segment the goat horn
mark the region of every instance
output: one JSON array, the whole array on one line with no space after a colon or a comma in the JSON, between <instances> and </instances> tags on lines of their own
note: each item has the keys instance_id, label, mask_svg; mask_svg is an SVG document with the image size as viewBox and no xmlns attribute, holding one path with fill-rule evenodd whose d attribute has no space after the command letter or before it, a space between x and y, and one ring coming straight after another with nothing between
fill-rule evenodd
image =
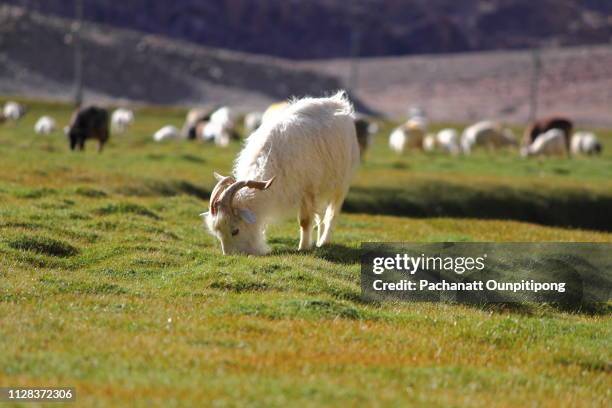
<instances>
[{"instance_id":1,"label":"goat horn","mask_svg":"<svg viewBox=\"0 0 612 408\"><path fill-rule=\"evenodd\" d=\"M244 181L239 181L235 182L229 187L224 191L219 201L221 205L231 208L233 199L236 193L243 188L246 187L262 190L268 189L272 184L275 178L273 177L266 181L256 181L252 180Z\"/></svg>"},{"instance_id":2,"label":"goat horn","mask_svg":"<svg viewBox=\"0 0 612 408\"><path fill-rule=\"evenodd\" d=\"M210 210L211 214L215 215L217 210L217 204L222 193L226 190L227 186L231 185L231 184L235 183L235 179L231 176L225 177L219 175L215 172L215 178L217 178L218 182L214 188L211 194L210 199Z\"/></svg>"}]
</instances>

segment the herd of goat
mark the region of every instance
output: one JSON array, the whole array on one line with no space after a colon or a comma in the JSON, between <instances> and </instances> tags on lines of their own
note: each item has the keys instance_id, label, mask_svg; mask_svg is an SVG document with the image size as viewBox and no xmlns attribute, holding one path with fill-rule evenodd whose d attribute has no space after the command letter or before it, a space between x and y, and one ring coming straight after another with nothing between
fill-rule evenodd
<instances>
[{"instance_id":1,"label":"herd of goat","mask_svg":"<svg viewBox=\"0 0 612 408\"><path fill-rule=\"evenodd\" d=\"M299 250L308 250L315 244L320 247L330 241L332 231L354 174L378 130L377 125L367 117L357 114L344 91L331 96L322 98L303 98L271 105L264 113L248 113L244 118L245 130L249 135L234 164L233 174L225 176L214 173L217 183L211 194L208 210L201 215L210 233L218 239L224 254L242 253L260 255L269 252L265 235L267 226L297 213L300 230ZM407 121L392 131L388 141L391 149L400 154L413 149L446 152L453 155L468 154L478 147L493 149L520 145L511 130L494 121L482 121L468 127L460 134L456 129L446 128L434 134L428 133L428 120L421 110L415 110ZM589 132L573 132L573 122L563 118L551 118L534 122L527 128L522 142L521 156L547 155L598 154L602 149L595 135ZM197 139L225 146L238 137L236 126L238 114L228 107L189 110L182 130L168 124L154 133L153 139L159 142L170 139ZM110 116L106 109L90 106L77 109L64 131L68 137L70 148L83 150L86 139L98 139L98 150L102 150L111 132L125 132L134 122L134 113L126 108L117 109ZM4 106L1 119L18 120L27 110L18 103L10 102ZM48 135L56 130L56 122L50 116L42 116L35 124L35 132ZM318 231L315 239L311 236L315 225Z\"/></svg>"},{"instance_id":2,"label":"herd of goat","mask_svg":"<svg viewBox=\"0 0 612 408\"><path fill-rule=\"evenodd\" d=\"M446 128L434 133L428 132L428 120L422 111L416 108L411 110L408 120L393 130L389 137L389 148L399 154L404 154L411 150L430 152L436 151L452 155L469 154L476 148L481 147L492 150L509 146L520 147L520 156L549 156L592 155L601 153L602 146L594 132L581 131L573 132L573 123L567 118L553 117L536 121L527 128L521 142L516 138L512 130L499 122L488 120L478 122L466 128L460 133L457 129ZM201 140L225 147L233 140L238 140L237 124L240 116L235 110L227 106L213 106L204 108L196 108L189 111L182 129L172 125L164 126L153 134L153 139L157 142L175 139ZM98 139L98 150L102 150L112 131L116 133L125 133L135 119L133 110L118 107L110 116L105 108L89 106L77 110L73 115L69 125L64 128L71 149L84 150L85 139ZM362 159L380 128L372 119L360 114L353 114L353 120ZM288 106L289 102L280 102L271 105L265 112L250 112L243 116L243 124L246 135L254 132L263 122L268 121ZM11 101L6 103L0 114L0 122L18 120L26 113L26 108L21 104ZM34 131L38 134L50 134L57 130L57 122L50 116L44 115L35 122Z\"/></svg>"}]
</instances>

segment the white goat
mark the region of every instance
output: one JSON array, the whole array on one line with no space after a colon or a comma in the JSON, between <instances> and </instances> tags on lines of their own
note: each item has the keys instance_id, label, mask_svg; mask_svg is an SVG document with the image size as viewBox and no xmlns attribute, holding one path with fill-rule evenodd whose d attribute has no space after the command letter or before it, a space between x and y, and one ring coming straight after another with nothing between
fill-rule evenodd
<instances>
[{"instance_id":1,"label":"white goat","mask_svg":"<svg viewBox=\"0 0 612 408\"><path fill-rule=\"evenodd\" d=\"M199 137L206 141L214 140L215 144L219 146L224 147L228 145L235 128L235 112L228 107L225 106L218 109L211 114L209 120L202 126L200 126L200 132L196 131Z\"/></svg>"},{"instance_id":2,"label":"white goat","mask_svg":"<svg viewBox=\"0 0 612 408\"><path fill-rule=\"evenodd\" d=\"M196 129L196 133L199 138L204 141L209 142L214 142L218 146L222 147L226 147L230 143L231 137L231 130L224 127L222 123L211 121L206 122L201 122L197 125Z\"/></svg>"},{"instance_id":3,"label":"white goat","mask_svg":"<svg viewBox=\"0 0 612 408\"><path fill-rule=\"evenodd\" d=\"M54 132L56 128L56 121L52 117L48 116L41 116L37 121L34 126L34 130L36 134L48 135Z\"/></svg>"},{"instance_id":4,"label":"white goat","mask_svg":"<svg viewBox=\"0 0 612 408\"><path fill-rule=\"evenodd\" d=\"M391 149L400 154L405 153L410 148L422 149L426 131L425 124L419 120L415 120L409 119L404 125L400 126L393 130L389 138L389 145Z\"/></svg>"},{"instance_id":5,"label":"white goat","mask_svg":"<svg viewBox=\"0 0 612 408\"><path fill-rule=\"evenodd\" d=\"M250 112L245 115L244 120L244 126L246 134L250 135L253 132L258 128L259 128L262 122L263 114L260 112Z\"/></svg>"},{"instance_id":6,"label":"white goat","mask_svg":"<svg viewBox=\"0 0 612 408\"><path fill-rule=\"evenodd\" d=\"M134 115L133 111L125 108L117 108L112 114L111 119L111 123L112 129L118 133L124 133L134 121Z\"/></svg>"},{"instance_id":7,"label":"white goat","mask_svg":"<svg viewBox=\"0 0 612 408\"><path fill-rule=\"evenodd\" d=\"M490 149L500 148L506 146L516 146L518 143L513 132L509 128L505 128L499 123L491 121L482 121L474 124L464 130L461 139L461 148L465 154L470 154L473 149L477 146L484 146Z\"/></svg>"},{"instance_id":8,"label":"white goat","mask_svg":"<svg viewBox=\"0 0 612 408\"><path fill-rule=\"evenodd\" d=\"M428 134L425 138L423 144L424 151L429 151L440 150L449 154L456 155L460 153L459 134L457 130L450 128L440 130L437 134Z\"/></svg>"},{"instance_id":9,"label":"white goat","mask_svg":"<svg viewBox=\"0 0 612 408\"><path fill-rule=\"evenodd\" d=\"M153 136L154 141L159 142L167 140L176 139L180 136L180 132L178 128L172 125L166 125L155 132Z\"/></svg>"},{"instance_id":10,"label":"white goat","mask_svg":"<svg viewBox=\"0 0 612 408\"><path fill-rule=\"evenodd\" d=\"M5 119L15 121L19 120L26 112L26 108L22 105L13 101L9 101L5 103L3 110L3 115Z\"/></svg>"},{"instance_id":11,"label":"white goat","mask_svg":"<svg viewBox=\"0 0 612 408\"><path fill-rule=\"evenodd\" d=\"M537 137L532 144L521 149L521 156L525 157L543 155L549 156L556 155L563 156L567 154L566 141L565 133L562 129L553 128L542 134Z\"/></svg>"},{"instance_id":12,"label":"white goat","mask_svg":"<svg viewBox=\"0 0 612 408\"><path fill-rule=\"evenodd\" d=\"M576 155L581 154L589 155L600 154L602 150L602 146L594 133L582 131L577 131L573 136L571 140L571 152Z\"/></svg>"},{"instance_id":13,"label":"white goat","mask_svg":"<svg viewBox=\"0 0 612 408\"><path fill-rule=\"evenodd\" d=\"M312 247L311 236L314 220L318 228L317 247L329 242L334 224L349 188L350 181L359 163L359 152L353 120L353 108L344 91L333 96L324 98L305 98L291 102L282 112L269 121L264 121L259 129L249 136L235 163L233 176L225 177L215 174L218 182L211 195L209 211L202 214L209 231L219 239L224 254L241 253L262 255L269 251L265 238L265 230L268 225L297 212L300 226L300 251Z\"/></svg>"}]
</instances>

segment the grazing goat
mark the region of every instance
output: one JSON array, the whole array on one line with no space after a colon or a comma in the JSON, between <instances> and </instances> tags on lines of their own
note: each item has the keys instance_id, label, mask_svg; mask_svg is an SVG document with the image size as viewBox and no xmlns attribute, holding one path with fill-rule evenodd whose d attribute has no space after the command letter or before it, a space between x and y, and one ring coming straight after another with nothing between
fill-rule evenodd
<instances>
[{"instance_id":1,"label":"grazing goat","mask_svg":"<svg viewBox=\"0 0 612 408\"><path fill-rule=\"evenodd\" d=\"M410 119L404 124L393 130L389 138L389 145L391 149L400 154L405 153L410 148L422 149L426 132L426 128L423 121Z\"/></svg>"},{"instance_id":2,"label":"grazing goat","mask_svg":"<svg viewBox=\"0 0 612 408\"><path fill-rule=\"evenodd\" d=\"M98 152L102 152L104 145L108 140L110 136L109 127L109 115L106 109L93 106L89 106L78 110L74 113L67 131L71 150L75 150L78 147L81 152L84 148L85 140L90 139L94 139L98 140Z\"/></svg>"},{"instance_id":3,"label":"grazing goat","mask_svg":"<svg viewBox=\"0 0 612 408\"><path fill-rule=\"evenodd\" d=\"M200 121L196 127L196 134L197 138L208 142L213 141L217 146L226 147L232 139L236 140L240 138L235 130L235 114L229 107L222 107L212 113L208 121Z\"/></svg>"},{"instance_id":4,"label":"grazing goat","mask_svg":"<svg viewBox=\"0 0 612 408\"><path fill-rule=\"evenodd\" d=\"M594 133L590 132L581 131L576 133L572 136L571 143L571 152L576 155L580 154L589 155L596 155L601 154L603 148L601 144Z\"/></svg>"},{"instance_id":5,"label":"grazing goat","mask_svg":"<svg viewBox=\"0 0 612 408\"><path fill-rule=\"evenodd\" d=\"M3 110L3 117L7 120L16 121L20 119L20 118L24 116L27 110L25 106L13 101L9 101L5 103Z\"/></svg>"},{"instance_id":6,"label":"grazing goat","mask_svg":"<svg viewBox=\"0 0 612 408\"><path fill-rule=\"evenodd\" d=\"M197 127L200 122L205 122L209 121L212 114L217 110L217 106L212 105L207 107L201 108L196 108L192 109L187 113L185 122L181 131L181 136L186 139L193 140L197 139Z\"/></svg>"},{"instance_id":7,"label":"grazing goat","mask_svg":"<svg viewBox=\"0 0 612 408\"><path fill-rule=\"evenodd\" d=\"M180 136L180 132L178 128L172 125L167 125L157 130L153 135L153 141L159 142L167 140L176 139Z\"/></svg>"},{"instance_id":8,"label":"grazing goat","mask_svg":"<svg viewBox=\"0 0 612 408\"><path fill-rule=\"evenodd\" d=\"M569 154L573 127L573 123L568 119L560 117L551 117L549 118L541 119L536 121L526 128L523 138L522 144L524 147L529 146L536 140L538 136L546 132L551 129L561 129L564 133L566 148L566 150Z\"/></svg>"},{"instance_id":9,"label":"grazing goat","mask_svg":"<svg viewBox=\"0 0 612 408\"><path fill-rule=\"evenodd\" d=\"M473 149L477 146L484 146L490 149L498 148L506 146L516 146L517 144L514 134L510 129L504 127L499 123L491 121L482 121L476 123L465 129L461 137L461 149L466 154L470 154Z\"/></svg>"},{"instance_id":10,"label":"grazing goat","mask_svg":"<svg viewBox=\"0 0 612 408\"><path fill-rule=\"evenodd\" d=\"M428 134L425 138L423 144L424 151L432 151L439 150L452 155L458 155L461 151L459 140L459 134L457 130L449 128L441 130L436 134Z\"/></svg>"},{"instance_id":11,"label":"grazing goat","mask_svg":"<svg viewBox=\"0 0 612 408\"><path fill-rule=\"evenodd\" d=\"M263 114L260 112L250 112L245 115L244 120L244 126L246 134L249 135L253 132L259 128L262 122Z\"/></svg>"},{"instance_id":12,"label":"grazing goat","mask_svg":"<svg viewBox=\"0 0 612 408\"><path fill-rule=\"evenodd\" d=\"M538 136L533 143L528 146L523 146L521 149L521 156L525 157L532 156L542 156L565 155L567 154L567 148L565 142L565 131L561 129L551 129Z\"/></svg>"},{"instance_id":13,"label":"grazing goat","mask_svg":"<svg viewBox=\"0 0 612 408\"><path fill-rule=\"evenodd\" d=\"M34 130L36 134L44 135L48 135L54 132L56 128L56 122L52 117L48 116L41 116L37 121L34 126Z\"/></svg>"},{"instance_id":14,"label":"grazing goat","mask_svg":"<svg viewBox=\"0 0 612 408\"><path fill-rule=\"evenodd\" d=\"M111 126L113 130L118 133L123 133L130 127L134 120L134 115L133 111L125 108L119 108L114 111L111 116Z\"/></svg>"},{"instance_id":15,"label":"grazing goat","mask_svg":"<svg viewBox=\"0 0 612 408\"><path fill-rule=\"evenodd\" d=\"M363 115L356 115L354 119L357 139L360 151L360 157L363 161L365 154L372 142L373 135L378 131L378 126L374 123L369 120Z\"/></svg>"},{"instance_id":16,"label":"grazing goat","mask_svg":"<svg viewBox=\"0 0 612 408\"><path fill-rule=\"evenodd\" d=\"M259 129L249 136L243 149L236 160L233 176L225 177L215 174L218 181L211 195L209 211L202 215L210 232L219 239L224 254L241 253L261 255L269 251L265 238L265 230L268 225L297 212L300 228L299 250L305 250L311 247L311 234L314 220L318 228L317 247L329 242L334 224L349 188L350 181L359 163L359 151L353 119L353 108L344 91L325 98L305 98L291 102L283 111L268 121L264 121Z\"/></svg>"}]
</instances>

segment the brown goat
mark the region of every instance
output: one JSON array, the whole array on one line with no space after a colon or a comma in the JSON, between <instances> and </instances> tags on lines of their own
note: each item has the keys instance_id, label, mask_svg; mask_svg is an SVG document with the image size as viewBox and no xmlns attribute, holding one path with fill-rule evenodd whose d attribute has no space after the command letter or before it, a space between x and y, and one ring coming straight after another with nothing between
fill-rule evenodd
<instances>
[{"instance_id":1,"label":"brown goat","mask_svg":"<svg viewBox=\"0 0 612 408\"><path fill-rule=\"evenodd\" d=\"M562 130L564 133L566 147L568 153L570 150L570 146L573 129L573 124L571 120L560 117L550 117L542 119L536 121L527 127L523 139L523 146L527 147L532 144L539 135L555 128Z\"/></svg>"}]
</instances>

